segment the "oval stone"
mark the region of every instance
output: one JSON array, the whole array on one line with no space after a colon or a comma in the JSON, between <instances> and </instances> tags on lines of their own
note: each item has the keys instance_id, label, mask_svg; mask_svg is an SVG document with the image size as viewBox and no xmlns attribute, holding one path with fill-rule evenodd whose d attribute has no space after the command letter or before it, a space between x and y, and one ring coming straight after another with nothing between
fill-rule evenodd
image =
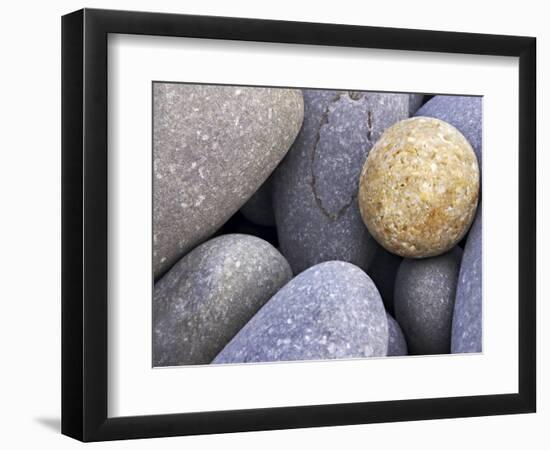
<instances>
[{"instance_id":1,"label":"oval stone","mask_svg":"<svg viewBox=\"0 0 550 450\"><path fill-rule=\"evenodd\" d=\"M445 354L450 352L451 338L451 330L456 289L462 254L462 250L458 247L454 247L451 251L440 256L423 259L404 259L399 268L396 280L394 297L395 317L402 329L405 336L410 354Z\"/></svg>"},{"instance_id":2,"label":"oval stone","mask_svg":"<svg viewBox=\"0 0 550 450\"><path fill-rule=\"evenodd\" d=\"M304 124L290 151L275 172L273 198L276 223L279 235L281 251L288 260L294 272L298 273L316 264L331 260L339 260L352 263L365 270L369 267L376 246L361 219L357 202L357 189L361 168L372 146L387 127L408 116L409 98L407 94L381 94L377 93L316 90L304 90Z\"/></svg>"},{"instance_id":3,"label":"oval stone","mask_svg":"<svg viewBox=\"0 0 550 450\"><path fill-rule=\"evenodd\" d=\"M389 335L388 348L388 352L387 356L404 356L408 354L407 344L403 333L399 325L391 315L387 314L388 325Z\"/></svg>"},{"instance_id":4,"label":"oval stone","mask_svg":"<svg viewBox=\"0 0 550 450\"><path fill-rule=\"evenodd\" d=\"M457 96L437 95L424 104L415 114L417 116L431 117L442 120L452 125L460 131L470 143L476 155L480 169L482 165L482 98L473 96Z\"/></svg>"},{"instance_id":5,"label":"oval stone","mask_svg":"<svg viewBox=\"0 0 550 450\"><path fill-rule=\"evenodd\" d=\"M389 251L404 257L415 258L434 256L444 253L457 244L466 233L474 218L478 200L479 186L479 170L476 158L471 146L462 134L448 123L433 118L417 117L401 121L387 129L370 152L361 174L359 189L359 204L362 217L370 232L377 242Z\"/></svg>"},{"instance_id":6,"label":"oval stone","mask_svg":"<svg viewBox=\"0 0 550 450\"><path fill-rule=\"evenodd\" d=\"M482 351L482 222L481 207L479 207L476 218L468 235L462 260L457 288L452 328L451 353L473 353Z\"/></svg>"},{"instance_id":7,"label":"oval stone","mask_svg":"<svg viewBox=\"0 0 550 450\"><path fill-rule=\"evenodd\" d=\"M388 342L388 324L382 301L374 284L366 274L357 267L345 262L331 261L314 266L297 276L268 301L231 341L215 359L213 363L233 363L358 358L387 355Z\"/></svg>"},{"instance_id":8,"label":"oval stone","mask_svg":"<svg viewBox=\"0 0 550 450\"><path fill-rule=\"evenodd\" d=\"M303 120L303 99L301 91L286 89L196 85L172 83L153 83L153 268L156 279L188 251L209 237L246 202L268 177L284 156L297 135Z\"/></svg>"},{"instance_id":9,"label":"oval stone","mask_svg":"<svg viewBox=\"0 0 550 450\"><path fill-rule=\"evenodd\" d=\"M153 366L171 366L209 363L262 306L268 300L292 277L291 269L282 255L270 244L256 237L236 234L229 234L212 239L199 246L185 256L160 280L155 284L153 296Z\"/></svg>"}]
</instances>

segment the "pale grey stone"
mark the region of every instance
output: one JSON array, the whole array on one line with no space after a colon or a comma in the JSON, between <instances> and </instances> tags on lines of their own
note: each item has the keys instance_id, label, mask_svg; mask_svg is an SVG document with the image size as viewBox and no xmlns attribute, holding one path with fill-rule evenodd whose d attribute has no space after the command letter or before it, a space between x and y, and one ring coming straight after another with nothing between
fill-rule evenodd
<instances>
[{"instance_id":1,"label":"pale grey stone","mask_svg":"<svg viewBox=\"0 0 550 450\"><path fill-rule=\"evenodd\" d=\"M477 215L468 235L461 265L457 289L452 328L451 353L473 353L482 351L482 228L481 205L479 205Z\"/></svg>"},{"instance_id":2,"label":"pale grey stone","mask_svg":"<svg viewBox=\"0 0 550 450\"><path fill-rule=\"evenodd\" d=\"M182 258L154 287L153 300L153 366L166 366L204 364L210 363L215 356L250 319L292 276L291 270L286 260L272 245L256 237L236 234L229 234L212 239L199 246Z\"/></svg>"},{"instance_id":3,"label":"pale grey stone","mask_svg":"<svg viewBox=\"0 0 550 450\"><path fill-rule=\"evenodd\" d=\"M357 267L345 262L333 261L319 264L303 272L286 285L272 298L259 311L239 332L215 359L213 363L233 363L358 358L386 355L388 346L388 324L382 301L376 288L368 276Z\"/></svg>"},{"instance_id":4,"label":"pale grey stone","mask_svg":"<svg viewBox=\"0 0 550 450\"><path fill-rule=\"evenodd\" d=\"M450 352L451 338L451 329L457 282L462 254L462 250L457 246L448 252L439 256L421 259L404 259L399 268L396 279L394 296L395 318L400 325L405 336L410 354L444 354Z\"/></svg>"},{"instance_id":5,"label":"pale grey stone","mask_svg":"<svg viewBox=\"0 0 550 450\"><path fill-rule=\"evenodd\" d=\"M173 83L154 83L153 88L153 259L154 274L156 279L188 251L210 236L251 197L267 178L286 153L297 135L303 120L303 99L301 91L285 89L181 84Z\"/></svg>"},{"instance_id":6,"label":"pale grey stone","mask_svg":"<svg viewBox=\"0 0 550 450\"><path fill-rule=\"evenodd\" d=\"M337 260L350 262L365 270L369 267L376 246L361 218L357 201L358 182L361 170L371 148L385 129L399 120L407 118L409 113L409 94L382 94L378 93L316 90L304 90L304 124L290 151L274 173L273 201L281 251L287 258L294 272L298 273L322 261Z\"/></svg>"}]
</instances>

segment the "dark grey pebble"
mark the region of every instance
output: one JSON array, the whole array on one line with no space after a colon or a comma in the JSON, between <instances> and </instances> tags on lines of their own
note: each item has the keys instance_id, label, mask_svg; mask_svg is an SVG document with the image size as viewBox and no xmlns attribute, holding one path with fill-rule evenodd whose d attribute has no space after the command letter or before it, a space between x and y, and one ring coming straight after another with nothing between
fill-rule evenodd
<instances>
[{"instance_id":1,"label":"dark grey pebble","mask_svg":"<svg viewBox=\"0 0 550 450\"><path fill-rule=\"evenodd\" d=\"M482 164L482 98L473 96L455 96L437 95L431 99L416 112L415 116L422 116L431 117L446 121L455 127L464 135L471 145L477 157L480 168Z\"/></svg>"},{"instance_id":2,"label":"dark grey pebble","mask_svg":"<svg viewBox=\"0 0 550 450\"><path fill-rule=\"evenodd\" d=\"M452 328L451 353L473 353L482 351L482 220L481 205L479 205L477 215L468 235L462 261L456 295Z\"/></svg>"},{"instance_id":3,"label":"dark grey pebble","mask_svg":"<svg viewBox=\"0 0 550 450\"><path fill-rule=\"evenodd\" d=\"M374 284L366 274L357 267L345 262L331 261L314 266L297 276L277 293L239 332L215 359L213 363L233 363L358 358L386 355L388 346L388 324L382 301Z\"/></svg>"},{"instance_id":4,"label":"dark grey pebble","mask_svg":"<svg viewBox=\"0 0 550 450\"><path fill-rule=\"evenodd\" d=\"M362 167L371 148L386 128L409 115L409 94L384 94L360 92L304 90L304 122L302 128L289 152L274 174L273 202L281 249L296 274L322 261L337 260L350 262L365 270L369 267L376 247L375 242L368 232L360 215L357 199L358 181Z\"/></svg>"},{"instance_id":5,"label":"dark grey pebble","mask_svg":"<svg viewBox=\"0 0 550 450\"><path fill-rule=\"evenodd\" d=\"M209 363L250 319L292 276L291 270L286 260L272 245L256 237L236 234L229 234L212 239L196 248L185 256L160 280L155 284L153 296L153 366L166 366L204 364Z\"/></svg>"},{"instance_id":6,"label":"dark grey pebble","mask_svg":"<svg viewBox=\"0 0 550 450\"><path fill-rule=\"evenodd\" d=\"M457 284L462 254L462 250L457 246L448 252L439 256L421 259L404 259L399 268L396 279L394 296L395 316L404 333L410 354L444 354L450 352L451 338L451 329Z\"/></svg>"},{"instance_id":7,"label":"dark grey pebble","mask_svg":"<svg viewBox=\"0 0 550 450\"><path fill-rule=\"evenodd\" d=\"M408 354L407 344L403 333L399 325L391 315L387 313L388 327L389 331L388 352L388 356L404 356Z\"/></svg>"},{"instance_id":8,"label":"dark grey pebble","mask_svg":"<svg viewBox=\"0 0 550 450\"><path fill-rule=\"evenodd\" d=\"M153 268L156 279L187 252L208 238L232 216L257 190L272 172L284 156L297 135L303 120L303 98L300 90L230 86L195 85L172 83L153 83Z\"/></svg>"}]
</instances>

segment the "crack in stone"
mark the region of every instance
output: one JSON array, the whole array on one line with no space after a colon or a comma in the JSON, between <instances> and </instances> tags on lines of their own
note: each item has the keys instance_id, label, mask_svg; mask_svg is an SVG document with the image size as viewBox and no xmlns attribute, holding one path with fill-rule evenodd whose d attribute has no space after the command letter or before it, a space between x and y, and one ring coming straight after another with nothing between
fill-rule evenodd
<instances>
[{"instance_id":1,"label":"crack in stone","mask_svg":"<svg viewBox=\"0 0 550 450\"><path fill-rule=\"evenodd\" d=\"M322 127L329 122L329 112L330 106L340 100L344 94L337 94L337 96L330 101L322 114L314 144L312 148L310 160L310 173L311 177L310 184L315 201L317 206L324 216L334 221L335 221L342 217L353 203L357 197L357 194L353 194L348 202L335 213L332 213L325 208L319 195L316 188L317 180L315 173L314 166L315 158L320 137ZM348 92L348 96L351 97Z\"/></svg>"}]
</instances>

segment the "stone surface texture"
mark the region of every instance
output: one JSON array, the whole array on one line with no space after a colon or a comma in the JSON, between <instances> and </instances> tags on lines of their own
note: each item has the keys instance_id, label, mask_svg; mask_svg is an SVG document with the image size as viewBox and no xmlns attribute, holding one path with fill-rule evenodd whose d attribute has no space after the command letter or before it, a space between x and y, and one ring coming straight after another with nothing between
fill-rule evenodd
<instances>
[{"instance_id":1,"label":"stone surface texture","mask_svg":"<svg viewBox=\"0 0 550 450\"><path fill-rule=\"evenodd\" d=\"M289 261L294 272L298 273L322 261L337 260L350 262L366 270L372 260L375 245L361 219L357 202L357 191L360 171L370 149L387 127L408 116L408 94L384 94L361 92L304 90L304 122L301 130L291 149L274 174L273 201L281 251Z\"/></svg>"},{"instance_id":2,"label":"stone surface texture","mask_svg":"<svg viewBox=\"0 0 550 450\"><path fill-rule=\"evenodd\" d=\"M452 328L451 353L473 353L482 351L482 220L481 207L479 207L478 212L467 239L461 266L457 288Z\"/></svg>"},{"instance_id":3,"label":"stone surface texture","mask_svg":"<svg viewBox=\"0 0 550 450\"><path fill-rule=\"evenodd\" d=\"M442 120L451 124L461 132L469 142L473 149L477 157L480 169L482 165L482 97L468 96L455 96L437 95L431 99L418 110L415 115L420 116L431 117Z\"/></svg>"},{"instance_id":4,"label":"stone surface texture","mask_svg":"<svg viewBox=\"0 0 550 450\"><path fill-rule=\"evenodd\" d=\"M154 274L156 279L189 250L212 235L224 222L244 204L267 178L284 156L295 139L303 120L303 99L301 91L285 89L196 85L169 83L154 83L153 88L153 257Z\"/></svg>"},{"instance_id":5,"label":"stone surface texture","mask_svg":"<svg viewBox=\"0 0 550 450\"><path fill-rule=\"evenodd\" d=\"M388 345L388 351L387 356L406 356L408 352L406 340L402 331L399 325L391 315L387 313L388 327L389 338Z\"/></svg>"},{"instance_id":6,"label":"stone surface texture","mask_svg":"<svg viewBox=\"0 0 550 450\"><path fill-rule=\"evenodd\" d=\"M242 207L240 211L247 219L256 224L264 226L275 226L275 218L273 210L272 197L272 175L266 181L250 198Z\"/></svg>"},{"instance_id":7,"label":"stone surface texture","mask_svg":"<svg viewBox=\"0 0 550 450\"><path fill-rule=\"evenodd\" d=\"M388 324L382 301L376 288L368 276L357 267L345 262L333 261L319 264L301 273L278 292L240 331L215 359L213 363L233 363L358 358L386 355L388 346Z\"/></svg>"},{"instance_id":8,"label":"stone surface texture","mask_svg":"<svg viewBox=\"0 0 550 450\"><path fill-rule=\"evenodd\" d=\"M450 352L451 340L451 331L456 290L462 254L462 250L458 247L454 247L450 252L436 257L421 259L403 259L397 275L395 289L395 317L402 329L405 336L410 354L445 354Z\"/></svg>"},{"instance_id":9,"label":"stone surface texture","mask_svg":"<svg viewBox=\"0 0 550 450\"><path fill-rule=\"evenodd\" d=\"M405 257L414 258L427 257L442 254L458 243L466 233L474 218L478 200L479 186L479 170L477 160L470 144L457 129L445 122L433 118L418 117L399 122L387 129L371 151L362 171L359 190L360 211L369 231L380 244L389 251Z\"/></svg>"},{"instance_id":10,"label":"stone surface texture","mask_svg":"<svg viewBox=\"0 0 550 450\"><path fill-rule=\"evenodd\" d=\"M160 280L155 284L153 296L153 366L164 366L208 364L250 319L292 276L290 266L280 253L270 244L256 237L236 234L230 234L212 239L200 245L185 256Z\"/></svg>"}]
</instances>

